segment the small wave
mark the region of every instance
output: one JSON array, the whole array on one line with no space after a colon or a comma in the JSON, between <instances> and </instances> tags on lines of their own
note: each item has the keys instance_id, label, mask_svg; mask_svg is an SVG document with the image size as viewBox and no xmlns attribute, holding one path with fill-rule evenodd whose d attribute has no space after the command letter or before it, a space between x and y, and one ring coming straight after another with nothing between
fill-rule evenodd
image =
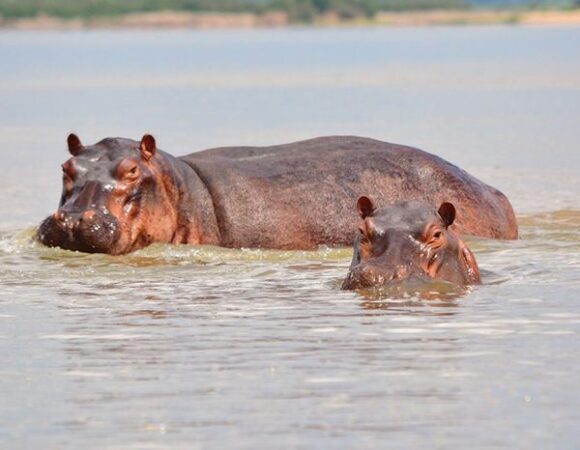
<instances>
[{"instance_id":1,"label":"small wave","mask_svg":"<svg viewBox=\"0 0 580 450\"><path fill-rule=\"evenodd\" d=\"M518 217L518 222L521 227L537 227L552 230L567 230L579 232L580 230L580 210L559 210L557 211L547 212L528 215L523 215Z\"/></svg>"},{"instance_id":2,"label":"small wave","mask_svg":"<svg viewBox=\"0 0 580 450\"><path fill-rule=\"evenodd\" d=\"M389 306L383 301L387 300L394 305L409 304L415 305L420 304L424 301L435 302L440 301L448 303L456 300L468 294L474 288L459 286L444 281L438 280L427 281L411 279L389 285L362 289L357 291L361 295L370 302L368 305L370 310L375 306L380 307ZM372 301L380 301L373 306Z\"/></svg>"},{"instance_id":3,"label":"small wave","mask_svg":"<svg viewBox=\"0 0 580 450\"><path fill-rule=\"evenodd\" d=\"M48 261L57 261L70 266L88 263L98 265L102 264L109 265L113 264L134 267L142 267L174 265L178 266L197 265L213 265L240 262L308 262L327 262L344 261L352 258L352 248L333 248L322 246L318 249L309 251L301 250L296 251L286 250L252 249L233 249L214 246L205 246L162 244L154 244L138 251L126 255L114 256L103 254L90 254L43 246L36 238L36 228L31 227L20 230L0 230L0 255L10 255L24 253L35 254L38 258Z\"/></svg>"},{"instance_id":4,"label":"small wave","mask_svg":"<svg viewBox=\"0 0 580 450\"><path fill-rule=\"evenodd\" d=\"M32 227L18 230L0 230L0 254L11 254L20 252L26 249L33 248L39 244L36 240L36 228Z\"/></svg>"},{"instance_id":5,"label":"small wave","mask_svg":"<svg viewBox=\"0 0 580 450\"><path fill-rule=\"evenodd\" d=\"M305 261L340 261L352 257L352 248L340 248L320 247L319 249L310 251L300 250L295 251L287 250L252 249L235 249L213 246L174 245L166 244L155 244L146 248L122 257L128 263L142 263L148 260L181 263L193 262L202 263L214 263L268 261L272 262Z\"/></svg>"}]
</instances>

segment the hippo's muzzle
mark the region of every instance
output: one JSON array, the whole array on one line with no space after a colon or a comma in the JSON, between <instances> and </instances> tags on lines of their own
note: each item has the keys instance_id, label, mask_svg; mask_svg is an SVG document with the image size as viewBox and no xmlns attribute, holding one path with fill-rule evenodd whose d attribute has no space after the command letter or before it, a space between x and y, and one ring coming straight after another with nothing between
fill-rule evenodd
<instances>
[{"instance_id":1,"label":"hippo's muzzle","mask_svg":"<svg viewBox=\"0 0 580 450\"><path fill-rule=\"evenodd\" d=\"M381 267L370 264L361 264L352 268L343 283L342 289L348 290L366 288L371 287L382 286L403 281L410 278L428 281L429 279L424 272L411 265L401 265Z\"/></svg>"},{"instance_id":2,"label":"hippo's muzzle","mask_svg":"<svg viewBox=\"0 0 580 450\"><path fill-rule=\"evenodd\" d=\"M45 245L52 247L59 247L64 249L92 253L114 253L113 249L121 234L119 224L116 218L108 213L91 210L87 210L81 213L72 213L60 210L53 215L44 220L38 229L38 238Z\"/></svg>"}]
</instances>

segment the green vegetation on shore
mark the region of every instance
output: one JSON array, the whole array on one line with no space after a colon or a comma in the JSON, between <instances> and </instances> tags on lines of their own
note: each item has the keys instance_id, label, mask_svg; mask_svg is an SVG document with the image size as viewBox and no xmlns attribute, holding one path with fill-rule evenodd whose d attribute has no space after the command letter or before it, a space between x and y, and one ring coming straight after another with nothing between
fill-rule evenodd
<instances>
[{"instance_id":1,"label":"green vegetation on shore","mask_svg":"<svg viewBox=\"0 0 580 450\"><path fill-rule=\"evenodd\" d=\"M469 0L71 0L0 0L0 15L6 19L16 19L44 15L61 18L89 18L118 16L132 13L155 12L164 10L198 12L251 13L258 14L277 11L286 13L291 21L308 22L323 14L335 14L344 19L359 17L371 17L379 11L394 11L436 9L464 9L470 6Z\"/></svg>"},{"instance_id":2,"label":"green vegetation on shore","mask_svg":"<svg viewBox=\"0 0 580 450\"><path fill-rule=\"evenodd\" d=\"M8 20L37 17L41 15L64 19L78 18L89 19L123 16L134 13L150 13L169 10L170 11L198 13L202 12L263 14L273 12L283 12L290 22L311 22L325 15L331 14L342 20L361 18L373 18L378 12L385 11L395 12L425 10L465 10L478 7L489 8L503 8L566 7L580 7L580 0L0 0L0 17Z\"/></svg>"}]
</instances>

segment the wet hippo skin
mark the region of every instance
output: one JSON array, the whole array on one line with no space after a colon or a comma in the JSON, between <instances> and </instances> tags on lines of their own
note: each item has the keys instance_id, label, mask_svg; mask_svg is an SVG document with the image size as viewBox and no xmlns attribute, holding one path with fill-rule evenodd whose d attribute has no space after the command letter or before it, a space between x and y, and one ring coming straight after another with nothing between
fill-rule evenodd
<instances>
[{"instance_id":1,"label":"wet hippo skin","mask_svg":"<svg viewBox=\"0 0 580 450\"><path fill-rule=\"evenodd\" d=\"M236 248L245 247L280 249L311 249L321 245L339 246L352 245L354 239L353 224L357 224L358 216L353 206L361 194L370 194L378 204L387 205L401 201L420 200L436 207L445 202L452 202L459 212L452 228L459 233L501 239L516 239L518 234L514 212L507 198L500 192L439 157L414 148L353 136L322 137L284 145L265 147L226 147L207 150L176 158L158 149L152 136L146 134L140 142L121 138L107 138L91 146L84 146L74 134L67 139L72 157L63 165L64 176L63 191L58 211L41 224L38 235L43 244L76 250L120 254L132 251L154 242L209 244ZM109 231L106 239L99 235L103 228Z\"/></svg>"},{"instance_id":2,"label":"wet hippo skin","mask_svg":"<svg viewBox=\"0 0 580 450\"><path fill-rule=\"evenodd\" d=\"M458 213L453 203L443 202L437 210L432 205L419 201L408 201L396 203L380 209L369 196L361 196L357 203L357 209L361 219L354 245L353 256L349 272L342 285L342 289L355 289L390 285L409 279L424 281L439 280L460 286L479 284L481 280L479 268L475 257L463 240L451 228Z\"/></svg>"}]
</instances>

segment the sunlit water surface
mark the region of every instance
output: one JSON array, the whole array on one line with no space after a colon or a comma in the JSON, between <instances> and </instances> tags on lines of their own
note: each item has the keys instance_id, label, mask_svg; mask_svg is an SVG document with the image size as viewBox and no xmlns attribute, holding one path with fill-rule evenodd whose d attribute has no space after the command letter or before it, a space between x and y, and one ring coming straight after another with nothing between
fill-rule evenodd
<instances>
[{"instance_id":1,"label":"sunlit water surface","mask_svg":"<svg viewBox=\"0 0 580 450\"><path fill-rule=\"evenodd\" d=\"M201 32L0 33L0 211L0 448L577 448L580 437L580 336L580 140L577 133L580 120L580 29L491 27L387 30L320 30ZM348 249L288 252L157 245L126 256L87 255L42 247L34 241L34 226L56 206L60 188L59 164L65 160L64 139L72 129L88 144L108 135L138 138L146 131L156 134L161 147L175 154L226 144L267 144L327 134L360 134L418 146L437 153L503 190L511 199L519 217L521 240L508 242L468 239L483 271L484 284L464 292L439 284L387 293L339 291L352 252Z\"/></svg>"}]
</instances>

